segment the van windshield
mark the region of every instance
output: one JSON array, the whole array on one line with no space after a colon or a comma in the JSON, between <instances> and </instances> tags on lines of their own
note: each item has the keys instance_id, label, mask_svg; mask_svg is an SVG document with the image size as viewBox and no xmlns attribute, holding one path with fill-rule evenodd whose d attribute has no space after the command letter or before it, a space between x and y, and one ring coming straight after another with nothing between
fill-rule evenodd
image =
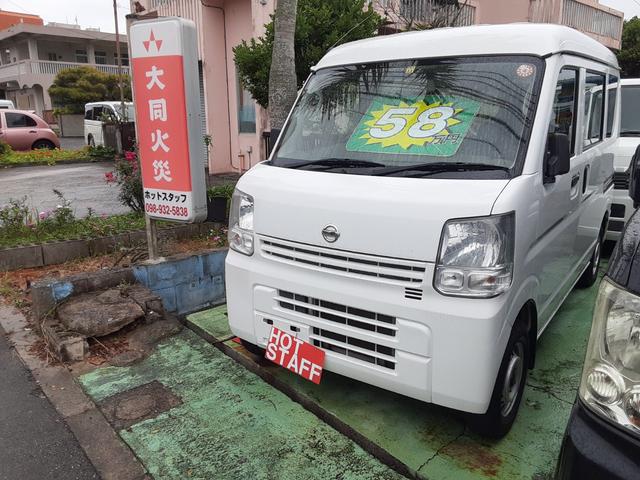
<instances>
[{"instance_id":1,"label":"van windshield","mask_svg":"<svg viewBox=\"0 0 640 480\"><path fill-rule=\"evenodd\" d=\"M636 86L627 86L623 85L621 89L621 103L622 107L621 112L621 122L620 135L628 137L640 137L640 115L637 114L640 110L640 85Z\"/></svg>"},{"instance_id":2,"label":"van windshield","mask_svg":"<svg viewBox=\"0 0 640 480\"><path fill-rule=\"evenodd\" d=\"M498 178L508 177L524 154L535 111L544 64L540 58L531 56L499 56L404 61L345 66L323 69L312 75L301 96L271 162L274 166L363 175L428 176L470 171L482 171Z\"/></svg>"}]
</instances>

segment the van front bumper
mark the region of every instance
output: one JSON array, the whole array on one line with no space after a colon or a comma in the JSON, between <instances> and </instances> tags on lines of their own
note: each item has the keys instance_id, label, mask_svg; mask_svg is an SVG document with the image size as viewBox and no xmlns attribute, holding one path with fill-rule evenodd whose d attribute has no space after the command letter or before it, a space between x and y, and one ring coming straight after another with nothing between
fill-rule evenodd
<instances>
[{"instance_id":1,"label":"van front bumper","mask_svg":"<svg viewBox=\"0 0 640 480\"><path fill-rule=\"evenodd\" d=\"M436 292L431 285L434 266L427 263L424 280L421 285L422 299L407 298L405 288L398 285L352 278L281 263L265 258L258 247L251 257L229 250L226 261L227 304L230 327L234 335L265 348L270 329L275 326L325 350L325 369L369 384L420 400L471 413L486 413L510 330L505 326L507 314L504 296L488 299L474 299L447 297Z\"/></svg>"},{"instance_id":2,"label":"van front bumper","mask_svg":"<svg viewBox=\"0 0 640 480\"><path fill-rule=\"evenodd\" d=\"M578 399L574 405L565 434L558 463L556 475L557 480L606 479L611 480L628 480L640 478L640 439L624 432L592 412Z\"/></svg>"},{"instance_id":3,"label":"van front bumper","mask_svg":"<svg viewBox=\"0 0 640 480\"><path fill-rule=\"evenodd\" d=\"M629 196L629 191L620 189L612 189L612 198L611 213L609 218L605 240L617 241L621 236L624 230L624 227L631 216L634 212L633 201Z\"/></svg>"}]
</instances>

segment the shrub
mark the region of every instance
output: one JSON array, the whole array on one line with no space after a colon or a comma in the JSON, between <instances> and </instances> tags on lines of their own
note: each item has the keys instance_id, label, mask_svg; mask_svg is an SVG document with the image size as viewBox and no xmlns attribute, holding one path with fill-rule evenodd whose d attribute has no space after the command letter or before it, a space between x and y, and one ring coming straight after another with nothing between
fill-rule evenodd
<instances>
[{"instance_id":1,"label":"shrub","mask_svg":"<svg viewBox=\"0 0 640 480\"><path fill-rule=\"evenodd\" d=\"M120 188L118 198L122 204L127 206L135 212L141 213L144 212L144 198L141 174L138 156L135 152L125 152L124 158L117 158L115 166L115 171L105 173L105 181L108 183L117 183Z\"/></svg>"},{"instance_id":2,"label":"shrub","mask_svg":"<svg viewBox=\"0 0 640 480\"><path fill-rule=\"evenodd\" d=\"M98 159L107 158L115 158L116 152L113 148L107 146L101 145L96 146L88 146L88 156L92 158L100 158Z\"/></svg>"},{"instance_id":3,"label":"shrub","mask_svg":"<svg viewBox=\"0 0 640 480\"><path fill-rule=\"evenodd\" d=\"M9 203L1 208L0 209L0 230L5 234L15 233L23 230L30 221L29 209L26 203L27 198L26 196L21 199L9 199Z\"/></svg>"},{"instance_id":4,"label":"shrub","mask_svg":"<svg viewBox=\"0 0 640 480\"><path fill-rule=\"evenodd\" d=\"M5 142L0 140L0 156L6 155L12 153L13 150L9 144Z\"/></svg>"},{"instance_id":5,"label":"shrub","mask_svg":"<svg viewBox=\"0 0 640 480\"><path fill-rule=\"evenodd\" d=\"M234 182L225 184L209 188L207 193L209 198L219 198L221 197L230 200L232 196L235 186Z\"/></svg>"}]
</instances>

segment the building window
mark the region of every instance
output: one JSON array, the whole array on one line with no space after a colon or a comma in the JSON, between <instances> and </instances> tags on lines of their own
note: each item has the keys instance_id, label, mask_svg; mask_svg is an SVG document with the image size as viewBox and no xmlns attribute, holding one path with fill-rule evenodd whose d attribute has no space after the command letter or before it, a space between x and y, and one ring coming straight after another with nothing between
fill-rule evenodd
<instances>
[{"instance_id":1,"label":"building window","mask_svg":"<svg viewBox=\"0 0 640 480\"><path fill-rule=\"evenodd\" d=\"M76 63L88 63L88 58L87 51L82 49L77 49L75 52Z\"/></svg>"},{"instance_id":2,"label":"building window","mask_svg":"<svg viewBox=\"0 0 640 480\"><path fill-rule=\"evenodd\" d=\"M122 53L122 66L128 66L129 64L129 58L128 53ZM118 62L118 58L117 53L114 53L114 63L117 64Z\"/></svg>"},{"instance_id":3,"label":"building window","mask_svg":"<svg viewBox=\"0 0 640 480\"><path fill-rule=\"evenodd\" d=\"M250 93L245 89L244 89L239 80L239 76L237 76L238 80L237 84L238 100L238 123L239 133L256 133L256 120L255 103Z\"/></svg>"},{"instance_id":4,"label":"building window","mask_svg":"<svg viewBox=\"0 0 640 480\"><path fill-rule=\"evenodd\" d=\"M106 52L102 51L95 51L95 63L98 64L106 64L106 56L107 56Z\"/></svg>"},{"instance_id":5,"label":"building window","mask_svg":"<svg viewBox=\"0 0 640 480\"><path fill-rule=\"evenodd\" d=\"M51 61L56 61L58 60L57 55L58 54L50 52L49 54L48 52L48 60Z\"/></svg>"}]
</instances>

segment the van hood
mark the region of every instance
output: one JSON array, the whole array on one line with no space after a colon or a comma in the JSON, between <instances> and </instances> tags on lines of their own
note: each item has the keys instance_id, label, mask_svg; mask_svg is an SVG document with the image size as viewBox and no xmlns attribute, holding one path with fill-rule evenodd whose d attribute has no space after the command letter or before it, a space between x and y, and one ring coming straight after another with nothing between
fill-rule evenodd
<instances>
[{"instance_id":1,"label":"van hood","mask_svg":"<svg viewBox=\"0 0 640 480\"><path fill-rule=\"evenodd\" d=\"M616 172L625 172L629 167L631 159L634 154L637 147L640 143L640 137L619 137L612 148L614 156L614 168Z\"/></svg>"},{"instance_id":2,"label":"van hood","mask_svg":"<svg viewBox=\"0 0 640 480\"><path fill-rule=\"evenodd\" d=\"M510 180L506 179L497 180L382 177L303 171L260 164L243 175L236 188L254 197L254 227L257 234L307 244L374 255L431 262L435 262L443 225L448 219L489 215L498 196ZM325 242L321 231L328 225L334 225L341 234L335 243Z\"/></svg>"}]
</instances>

